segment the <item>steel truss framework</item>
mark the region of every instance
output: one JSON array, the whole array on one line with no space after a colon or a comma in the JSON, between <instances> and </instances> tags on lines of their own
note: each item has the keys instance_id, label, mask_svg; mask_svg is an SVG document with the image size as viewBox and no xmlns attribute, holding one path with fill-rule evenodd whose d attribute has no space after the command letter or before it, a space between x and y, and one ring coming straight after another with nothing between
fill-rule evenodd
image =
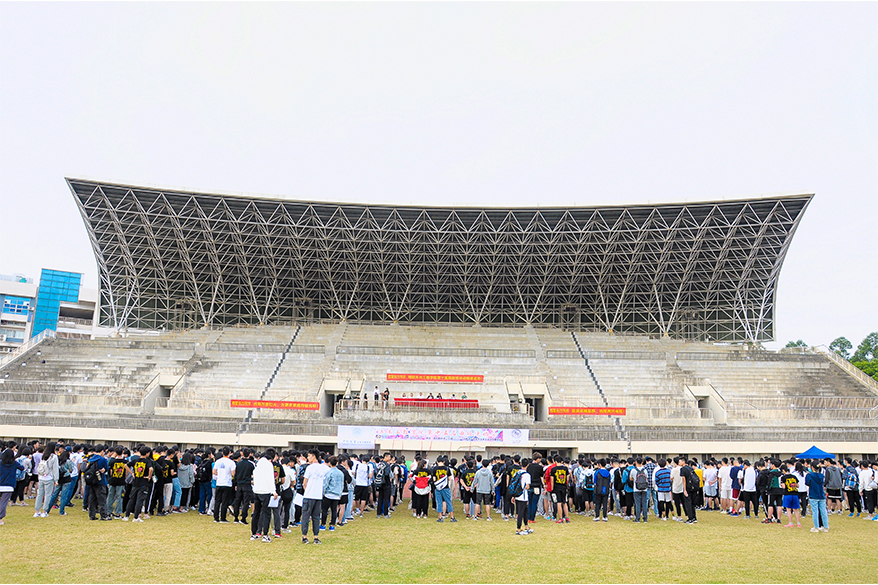
<instances>
[{"instance_id":1,"label":"steel truss framework","mask_svg":"<svg viewBox=\"0 0 878 585\"><path fill-rule=\"evenodd\" d=\"M454 208L322 203L163 190L68 179L90 237L99 268L102 325L153 329L318 320L503 325L547 324L565 327L727 341L764 341L773 339L775 294L780 268L795 230L813 194L730 201L586 208Z\"/></svg>"}]
</instances>

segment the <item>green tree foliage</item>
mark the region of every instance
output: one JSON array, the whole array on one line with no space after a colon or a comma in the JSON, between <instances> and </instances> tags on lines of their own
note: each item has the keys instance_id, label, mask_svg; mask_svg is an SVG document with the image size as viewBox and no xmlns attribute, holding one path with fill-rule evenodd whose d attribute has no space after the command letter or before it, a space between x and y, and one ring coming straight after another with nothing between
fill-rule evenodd
<instances>
[{"instance_id":1,"label":"green tree foliage","mask_svg":"<svg viewBox=\"0 0 878 585\"><path fill-rule=\"evenodd\" d=\"M878 381L878 331L868 334L857 348L856 352L848 359L853 365L877 381ZM848 341L842 337L832 342L835 344L841 340ZM829 349L835 349L832 344Z\"/></svg>"},{"instance_id":2,"label":"green tree foliage","mask_svg":"<svg viewBox=\"0 0 878 585\"><path fill-rule=\"evenodd\" d=\"M789 341L785 347L787 348L808 347L808 345L802 340L800 339L796 341Z\"/></svg>"},{"instance_id":3,"label":"green tree foliage","mask_svg":"<svg viewBox=\"0 0 878 585\"><path fill-rule=\"evenodd\" d=\"M850 358L850 351L853 347L851 342L847 338L842 336L837 338L829 344L829 349L835 352L842 357L849 360Z\"/></svg>"},{"instance_id":4,"label":"green tree foliage","mask_svg":"<svg viewBox=\"0 0 878 585\"><path fill-rule=\"evenodd\" d=\"M868 334L859 345L851 360L852 361L870 361L878 358L878 331Z\"/></svg>"}]
</instances>

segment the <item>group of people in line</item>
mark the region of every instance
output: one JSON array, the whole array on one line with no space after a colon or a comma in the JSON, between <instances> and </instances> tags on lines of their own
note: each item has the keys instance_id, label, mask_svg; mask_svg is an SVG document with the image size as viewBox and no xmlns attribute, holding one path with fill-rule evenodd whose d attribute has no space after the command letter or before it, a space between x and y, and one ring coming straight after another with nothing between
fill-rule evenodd
<instances>
[{"instance_id":1,"label":"group of people in line","mask_svg":"<svg viewBox=\"0 0 878 585\"><path fill-rule=\"evenodd\" d=\"M441 455L432 462L418 455L410 468L404 457L348 454L331 455L314 449L306 452L220 448L182 450L178 447L137 445L133 450L120 446L30 442L22 445L11 442L0 446L0 525L9 504L23 506L32 498L35 518L45 517L55 508L62 517L78 497L90 519L142 522L150 517L195 511L220 523L250 524L250 539L268 543L299 527L303 543L320 544L320 531L332 531L372 511L383 520L397 509L407 489L411 495L410 508L413 518L424 519L435 509L437 522L456 522L455 501L461 501L465 519L492 521L491 508L504 521L516 520L516 535L531 535L537 515L557 524L568 524L573 513L605 522L612 516L645 524L651 515L660 520L697 524L697 511L712 511L748 519L764 515L762 522L798 527L809 512L813 519L812 533L829 531L828 515L843 514L878 521L878 462L825 459L783 461L765 456L752 462L742 458L711 459L701 464L690 458L566 458L534 452L530 458L518 455L466 456L461 462Z\"/></svg>"}]
</instances>

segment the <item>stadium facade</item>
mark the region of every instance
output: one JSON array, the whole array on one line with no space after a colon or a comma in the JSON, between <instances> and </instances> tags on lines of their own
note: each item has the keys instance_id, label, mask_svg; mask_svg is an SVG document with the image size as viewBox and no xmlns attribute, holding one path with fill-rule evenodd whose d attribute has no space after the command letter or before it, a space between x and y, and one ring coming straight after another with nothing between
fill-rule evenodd
<instances>
[{"instance_id":1,"label":"stadium facade","mask_svg":"<svg viewBox=\"0 0 878 585\"><path fill-rule=\"evenodd\" d=\"M602 207L522 208L424 207L330 203L203 193L67 179L97 256L100 284L100 325L116 330L116 338L84 340L43 337L0 361L0 436L194 444L308 447L314 445L414 452L518 452L686 454L793 454L815 443L838 453L873 456L878 442L878 385L834 354L809 349L800 353L764 351L759 342L773 339L776 288L783 260L812 194L708 202Z\"/></svg>"}]
</instances>

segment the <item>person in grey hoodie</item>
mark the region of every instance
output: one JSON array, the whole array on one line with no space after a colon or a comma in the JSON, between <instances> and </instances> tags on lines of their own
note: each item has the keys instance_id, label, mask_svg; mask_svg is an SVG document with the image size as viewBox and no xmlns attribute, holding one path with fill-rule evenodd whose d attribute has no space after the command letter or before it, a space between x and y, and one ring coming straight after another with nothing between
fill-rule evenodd
<instances>
[{"instance_id":1,"label":"person in grey hoodie","mask_svg":"<svg viewBox=\"0 0 878 585\"><path fill-rule=\"evenodd\" d=\"M178 468L178 477L181 490L181 505L179 511L184 513L189 511L190 507L191 490L194 484L195 476L195 467L191 453L184 453L182 457L180 466Z\"/></svg>"},{"instance_id":2,"label":"person in grey hoodie","mask_svg":"<svg viewBox=\"0 0 878 585\"><path fill-rule=\"evenodd\" d=\"M490 512L492 497L491 495L494 487L494 478L490 466L486 465L477 470L473 480L473 486L475 490L476 514L476 519L480 518L484 506L485 514L485 521L491 521Z\"/></svg>"},{"instance_id":3,"label":"person in grey hoodie","mask_svg":"<svg viewBox=\"0 0 878 585\"><path fill-rule=\"evenodd\" d=\"M35 509L34 517L47 517L51 497L59 480L60 474L58 459L56 452L56 442L52 441L47 444L43 452L41 462L44 461L47 467L46 472L38 475L38 489L37 498L34 505Z\"/></svg>"}]
</instances>

